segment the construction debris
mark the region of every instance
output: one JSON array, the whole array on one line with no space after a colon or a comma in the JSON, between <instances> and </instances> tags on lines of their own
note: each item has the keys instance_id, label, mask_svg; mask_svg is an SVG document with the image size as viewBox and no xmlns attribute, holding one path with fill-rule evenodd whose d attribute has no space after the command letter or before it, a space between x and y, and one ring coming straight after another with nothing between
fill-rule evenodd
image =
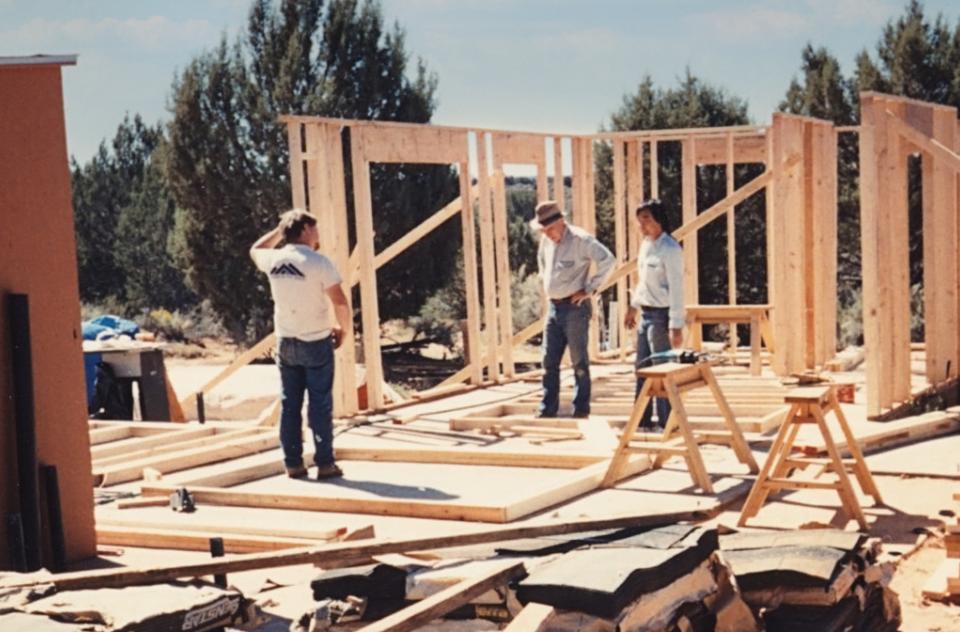
<instances>
[{"instance_id":1,"label":"construction debris","mask_svg":"<svg viewBox=\"0 0 960 632\"><path fill-rule=\"evenodd\" d=\"M930 577L921 592L924 598L939 601L960 602L960 517L954 525L947 525L944 545L946 552L946 557ZM953 497L955 501L960 501L960 493L955 493ZM955 516L954 512L949 512L950 517ZM942 516L948 512L941 512Z\"/></svg>"},{"instance_id":2,"label":"construction debris","mask_svg":"<svg viewBox=\"0 0 960 632\"><path fill-rule=\"evenodd\" d=\"M201 583L178 583L116 589L107 589L54 592L51 585L49 590L13 593L0 596L0 630L82 630L86 632L165 632L171 630L197 632L216 629L242 622L246 616L247 602L238 591Z\"/></svg>"},{"instance_id":3,"label":"construction debris","mask_svg":"<svg viewBox=\"0 0 960 632\"><path fill-rule=\"evenodd\" d=\"M833 359L829 360L825 365L825 370L832 372L842 372L851 371L857 368L865 359L865 350L861 347L855 347L849 346L835 355Z\"/></svg>"},{"instance_id":4,"label":"construction debris","mask_svg":"<svg viewBox=\"0 0 960 632\"><path fill-rule=\"evenodd\" d=\"M693 573L705 563L717 547L717 535L715 530L699 530L692 527L669 527L633 537L595 544L569 552L535 572L518 586L518 598L523 603L536 602L616 620L626 607L643 596L656 592L680 578Z\"/></svg>"},{"instance_id":5,"label":"construction debris","mask_svg":"<svg viewBox=\"0 0 960 632\"><path fill-rule=\"evenodd\" d=\"M391 611L390 620L401 621L403 612L426 609L425 602L456 592L457 587L482 585L483 590L473 590L469 608L445 608L444 616L503 622L507 612L514 619L507 630L596 631L724 630L742 632L764 630L897 630L900 624L898 596L887 587L893 573L892 562L879 562L880 543L858 533L828 530L775 533L740 533L718 537L717 530L679 524L650 530L618 529L571 536L534 538L518 541L497 550L498 556L482 560L424 560L402 556L385 556L378 564L324 572L312 584L313 596L327 613L335 606L353 614L343 619L372 621ZM503 568L518 568L516 582L481 582ZM381 621L369 629L418 629L386 625ZM331 617L323 629L342 629Z\"/></svg>"},{"instance_id":6,"label":"construction debris","mask_svg":"<svg viewBox=\"0 0 960 632\"><path fill-rule=\"evenodd\" d=\"M720 538L721 555L732 571L743 599L770 630L897 630L901 624L898 598L887 586L893 574L893 562L879 562L880 543L857 533L827 530L805 530L776 534L737 534Z\"/></svg>"}]
</instances>

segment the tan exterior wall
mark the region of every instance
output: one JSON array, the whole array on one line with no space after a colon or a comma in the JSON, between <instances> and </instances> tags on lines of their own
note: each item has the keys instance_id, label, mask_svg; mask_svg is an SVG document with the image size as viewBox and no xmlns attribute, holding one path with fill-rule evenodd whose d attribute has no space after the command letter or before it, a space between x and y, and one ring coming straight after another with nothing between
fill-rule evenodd
<instances>
[{"instance_id":1,"label":"tan exterior wall","mask_svg":"<svg viewBox=\"0 0 960 632\"><path fill-rule=\"evenodd\" d=\"M9 567L5 516L18 508L16 476L9 328L5 296L11 292L28 294L30 303L33 373L39 462L58 467L68 557L71 561L96 555L91 467L85 404L75 237L59 65L34 66L0 66L0 569Z\"/></svg>"}]
</instances>

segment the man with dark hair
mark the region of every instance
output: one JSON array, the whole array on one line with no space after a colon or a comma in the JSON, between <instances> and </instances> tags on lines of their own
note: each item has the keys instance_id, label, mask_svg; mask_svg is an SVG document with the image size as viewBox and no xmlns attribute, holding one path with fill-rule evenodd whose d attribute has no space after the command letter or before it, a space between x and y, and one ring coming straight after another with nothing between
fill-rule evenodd
<instances>
[{"instance_id":1,"label":"man with dark hair","mask_svg":"<svg viewBox=\"0 0 960 632\"><path fill-rule=\"evenodd\" d=\"M639 309L640 317L637 340L635 364L637 368L658 363L652 356L681 346L685 312L683 300L683 260L681 247L666 230L667 220L665 207L659 199L650 199L642 203L636 210L636 217L639 230L643 238L638 255L638 282L634 290L630 306L625 317L626 328L638 326L637 317ZM670 413L670 404L665 398L656 398L657 415L660 426L664 426ZM648 405L641 419L641 427L652 427L652 406ZM638 379L635 387L638 396L644 380Z\"/></svg>"},{"instance_id":2,"label":"man with dark hair","mask_svg":"<svg viewBox=\"0 0 960 632\"><path fill-rule=\"evenodd\" d=\"M542 232L538 250L538 267L544 290L549 303L543 336L543 398L538 411L538 417L556 417L559 405L560 364L565 348L569 345L575 380L573 403L573 416L579 418L589 417L591 384L588 349L589 324L592 313L592 298L615 264L615 259L611 252L593 236L580 228L566 223L559 207L555 201L545 201L538 205L531 227ZM596 263L596 272L590 275L591 263Z\"/></svg>"},{"instance_id":3,"label":"man with dark hair","mask_svg":"<svg viewBox=\"0 0 960 632\"><path fill-rule=\"evenodd\" d=\"M277 338L277 360L281 377L282 398L281 402L280 437L287 475L292 478L305 478L309 472L303 462L302 409L305 392L309 393L307 418L315 444L314 461L318 468L317 479L341 476L342 472L334 461L332 424L334 365L334 350L344 342L344 332L352 332L352 320L341 284L341 278L332 262L317 251L319 240L316 217L302 210L295 209L282 214L278 226L258 239L249 251L257 267L268 275L274 306L275 331ZM277 249L282 239L286 245Z\"/></svg>"}]
</instances>

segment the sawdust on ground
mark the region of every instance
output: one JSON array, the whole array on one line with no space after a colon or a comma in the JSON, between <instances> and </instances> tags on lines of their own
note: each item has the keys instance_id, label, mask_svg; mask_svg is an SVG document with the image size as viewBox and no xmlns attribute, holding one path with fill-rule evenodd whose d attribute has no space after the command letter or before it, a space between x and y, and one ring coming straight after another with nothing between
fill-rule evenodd
<instances>
[{"instance_id":1,"label":"sawdust on ground","mask_svg":"<svg viewBox=\"0 0 960 632\"><path fill-rule=\"evenodd\" d=\"M928 579L945 558L945 550L943 546L943 538L934 536L928 539L920 548L899 563L890 587L899 594L902 616L902 631L953 632L960 628L960 605L939 602L926 599L922 596L922 591Z\"/></svg>"}]
</instances>

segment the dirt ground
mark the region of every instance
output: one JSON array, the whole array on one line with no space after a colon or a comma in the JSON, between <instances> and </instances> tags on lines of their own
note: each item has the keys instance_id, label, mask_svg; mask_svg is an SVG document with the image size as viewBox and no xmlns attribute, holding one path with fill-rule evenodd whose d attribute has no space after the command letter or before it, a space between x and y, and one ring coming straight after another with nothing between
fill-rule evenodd
<instances>
[{"instance_id":1,"label":"dirt ground","mask_svg":"<svg viewBox=\"0 0 960 632\"><path fill-rule=\"evenodd\" d=\"M931 537L923 546L899 564L890 587L899 594L903 620L902 631L954 632L960 628L960 605L938 602L925 599L921 592L928 578L937 568L945 557L942 537Z\"/></svg>"}]
</instances>

